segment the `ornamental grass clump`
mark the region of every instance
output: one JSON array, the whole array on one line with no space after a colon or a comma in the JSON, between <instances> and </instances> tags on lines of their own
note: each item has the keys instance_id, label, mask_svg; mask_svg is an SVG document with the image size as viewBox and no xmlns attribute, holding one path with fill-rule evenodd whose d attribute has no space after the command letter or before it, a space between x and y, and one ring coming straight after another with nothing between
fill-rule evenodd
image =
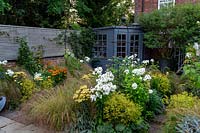
<instances>
[{"instance_id":1,"label":"ornamental grass clump","mask_svg":"<svg viewBox=\"0 0 200 133\"><path fill-rule=\"evenodd\" d=\"M131 123L137 123L141 117L142 113L141 114L142 109L141 106L131 101L123 94L117 93L113 93L109 99L105 102L104 113L104 114L103 118L109 122L113 124L123 124L127 125Z\"/></svg>"},{"instance_id":2,"label":"ornamental grass clump","mask_svg":"<svg viewBox=\"0 0 200 133\"><path fill-rule=\"evenodd\" d=\"M51 128L58 130L62 130L72 122L73 122L75 118L75 114L73 110L74 102L73 97L72 99L73 94L73 90L70 88L63 90L63 88L61 88L57 87L56 90L46 90L46 94L37 96L37 98L31 105L30 113L29 114L32 119L37 123L39 124L43 124L47 125Z\"/></svg>"}]
</instances>

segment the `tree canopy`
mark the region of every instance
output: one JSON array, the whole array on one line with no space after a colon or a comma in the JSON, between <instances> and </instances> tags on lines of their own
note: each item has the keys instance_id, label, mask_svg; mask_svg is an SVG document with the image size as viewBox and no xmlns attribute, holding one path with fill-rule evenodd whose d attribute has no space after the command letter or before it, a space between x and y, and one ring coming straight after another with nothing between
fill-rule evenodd
<instances>
[{"instance_id":1,"label":"tree canopy","mask_svg":"<svg viewBox=\"0 0 200 133\"><path fill-rule=\"evenodd\" d=\"M82 26L89 27L96 27L112 25L120 25L121 17L126 16L129 23L133 15L134 4L133 4L132 0L14 0L10 1L6 0L0 0L0 23L3 24L24 25L28 26L49 27L58 28L62 28L69 27L69 25L78 24Z\"/></svg>"}]
</instances>

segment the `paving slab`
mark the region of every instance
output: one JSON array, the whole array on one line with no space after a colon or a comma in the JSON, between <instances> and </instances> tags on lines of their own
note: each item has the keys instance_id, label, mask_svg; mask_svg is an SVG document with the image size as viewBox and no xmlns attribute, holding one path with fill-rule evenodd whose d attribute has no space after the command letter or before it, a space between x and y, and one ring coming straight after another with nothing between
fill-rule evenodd
<instances>
[{"instance_id":1,"label":"paving slab","mask_svg":"<svg viewBox=\"0 0 200 133\"><path fill-rule=\"evenodd\" d=\"M17 122L2 116L0 116L0 133L49 133L49 132L41 128L37 127L32 124L28 125L25 125L21 123Z\"/></svg>"},{"instance_id":2,"label":"paving slab","mask_svg":"<svg viewBox=\"0 0 200 133\"><path fill-rule=\"evenodd\" d=\"M10 124L14 123L16 122L12 120L4 117L0 116L0 129Z\"/></svg>"}]
</instances>

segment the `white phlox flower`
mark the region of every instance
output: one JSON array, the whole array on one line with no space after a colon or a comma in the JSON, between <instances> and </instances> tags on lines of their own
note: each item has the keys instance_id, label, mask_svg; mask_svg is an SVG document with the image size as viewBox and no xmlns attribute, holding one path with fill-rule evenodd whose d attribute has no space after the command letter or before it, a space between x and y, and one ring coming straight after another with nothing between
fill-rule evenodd
<instances>
[{"instance_id":1,"label":"white phlox flower","mask_svg":"<svg viewBox=\"0 0 200 133\"><path fill-rule=\"evenodd\" d=\"M149 89L149 94L152 94L153 92L153 90Z\"/></svg>"},{"instance_id":2,"label":"white phlox flower","mask_svg":"<svg viewBox=\"0 0 200 133\"><path fill-rule=\"evenodd\" d=\"M113 76L112 72L109 71L104 74L100 74L96 80L97 84L95 85L96 86L90 89L92 93L91 97L90 95L91 101L96 101L97 98L101 99L103 95L108 95L112 92L116 90L117 86L112 83L112 82L114 79L114 74ZM101 69L99 68L95 71L99 71L97 72L102 73Z\"/></svg>"},{"instance_id":3,"label":"white phlox flower","mask_svg":"<svg viewBox=\"0 0 200 133\"><path fill-rule=\"evenodd\" d=\"M6 60L2 61L0 61L0 65L6 65L8 61Z\"/></svg>"},{"instance_id":4,"label":"white phlox flower","mask_svg":"<svg viewBox=\"0 0 200 133\"><path fill-rule=\"evenodd\" d=\"M6 72L6 74L10 76L11 78L14 74L14 72L10 69L8 69Z\"/></svg>"},{"instance_id":5,"label":"white phlox flower","mask_svg":"<svg viewBox=\"0 0 200 133\"><path fill-rule=\"evenodd\" d=\"M140 76L144 74L145 72L145 68L141 68L137 69L133 69L132 72L134 75Z\"/></svg>"},{"instance_id":6,"label":"white phlox flower","mask_svg":"<svg viewBox=\"0 0 200 133\"><path fill-rule=\"evenodd\" d=\"M149 60L143 60L142 63L146 65L147 64L149 64Z\"/></svg>"},{"instance_id":7,"label":"white phlox flower","mask_svg":"<svg viewBox=\"0 0 200 133\"><path fill-rule=\"evenodd\" d=\"M83 63L85 61L81 60L80 59L80 63Z\"/></svg>"},{"instance_id":8,"label":"white phlox flower","mask_svg":"<svg viewBox=\"0 0 200 133\"><path fill-rule=\"evenodd\" d=\"M37 71L34 75L34 80L43 80L42 75L41 73L37 73Z\"/></svg>"},{"instance_id":9,"label":"white phlox flower","mask_svg":"<svg viewBox=\"0 0 200 133\"><path fill-rule=\"evenodd\" d=\"M144 81L151 80L151 76L149 74L145 75L145 77L143 79Z\"/></svg>"},{"instance_id":10,"label":"white phlox flower","mask_svg":"<svg viewBox=\"0 0 200 133\"><path fill-rule=\"evenodd\" d=\"M90 62L90 58L86 56L85 58L84 58L86 62Z\"/></svg>"},{"instance_id":11,"label":"white phlox flower","mask_svg":"<svg viewBox=\"0 0 200 133\"><path fill-rule=\"evenodd\" d=\"M154 59L151 59L150 62L153 63L154 61Z\"/></svg>"},{"instance_id":12,"label":"white phlox flower","mask_svg":"<svg viewBox=\"0 0 200 133\"><path fill-rule=\"evenodd\" d=\"M132 86L132 87L134 90L137 89L138 86L137 83L133 83Z\"/></svg>"},{"instance_id":13,"label":"white phlox flower","mask_svg":"<svg viewBox=\"0 0 200 133\"><path fill-rule=\"evenodd\" d=\"M124 72L125 74L129 74L129 70L127 68Z\"/></svg>"},{"instance_id":14,"label":"white phlox flower","mask_svg":"<svg viewBox=\"0 0 200 133\"><path fill-rule=\"evenodd\" d=\"M192 53L188 52L188 54L187 52L185 57L187 58L191 58L192 57Z\"/></svg>"},{"instance_id":15,"label":"white phlox flower","mask_svg":"<svg viewBox=\"0 0 200 133\"><path fill-rule=\"evenodd\" d=\"M98 67L94 69L93 74L94 75L101 75L103 71L102 67Z\"/></svg>"}]
</instances>

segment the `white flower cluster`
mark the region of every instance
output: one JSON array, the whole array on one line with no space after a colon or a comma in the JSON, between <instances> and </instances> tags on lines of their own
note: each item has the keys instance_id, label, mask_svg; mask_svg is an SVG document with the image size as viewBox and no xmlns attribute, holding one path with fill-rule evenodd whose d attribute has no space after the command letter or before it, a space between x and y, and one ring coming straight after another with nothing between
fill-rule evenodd
<instances>
[{"instance_id":1,"label":"white flower cluster","mask_svg":"<svg viewBox=\"0 0 200 133\"><path fill-rule=\"evenodd\" d=\"M144 74L145 72L145 68L140 68L136 69L133 69L132 72L134 75L140 76Z\"/></svg>"},{"instance_id":2,"label":"white flower cluster","mask_svg":"<svg viewBox=\"0 0 200 133\"><path fill-rule=\"evenodd\" d=\"M151 80L151 76L148 74L146 75L145 75L143 79L144 81Z\"/></svg>"},{"instance_id":3,"label":"white flower cluster","mask_svg":"<svg viewBox=\"0 0 200 133\"><path fill-rule=\"evenodd\" d=\"M103 71L102 67L98 67L94 69L93 74L94 75L101 75Z\"/></svg>"},{"instance_id":4,"label":"white flower cluster","mask_svg":"<svg viewBox=\"0 0 200 133\"><path fill-rule=\"evenodd\" d=\"M125 74L129 74L129 70L127 68L124 72Z\"/></svg>"},{"instance_id":5,"label":"white flower cluster","mask_svg":"<svg viewBox=\"0 0 200 133\"><path fill-rule=\"evenodd\" d=\"M149 60L143 60L142 63L146 65L149 64Z\"/></svg>"},{"instance_id":6,"label":"white flower cluster","mask_svg":"<svg viewBox=\"0 0 200 133\"><path fill-rule=\"evenodd\" d=\"M107 72L104 74L100 74L96 80L97 84L94 88L91 88L92 95L90 96L91 100L92 101L96 101L97 98L100 98L101 99L103 95L108 95L112 92L116 90L116 88L117 88L115 84L114 86L112 82L114 79L114 74L113 76L112 72ZM101 69L99 68L95 70L99 71L98 72L98 73L102 73ZM96 71L95 73L97 73Z\"/></svg>"},{"instance_id":7,"label":"white flower cluster","mask_svg":"<svg viewBox=\"0 0 200 133\"><path fill-rule=\"evenodd\" d=\"M132 87L134 90L137 89L138 86L137 83L133 83L132 86Z\"/></svg>"},{"instance_id":8,"label":"white flower cluster","mask_svg":"<svg viewBox=\"0 0 200 133\"><path fill-rule=\"evenodd\" d=\"M153 63L154 61L154 59L151 59L150 62Z\"/></svg>"},{"instance_id":9,"label":"white flower cluster","mask_svg":"<svg viewBox=\"0 0 200 133\"><path fill-rule=\"evenodd\" d=\"M84 59L85 60L80 60L80 63L83 63L85 61L86 62L90 62L90 58L86 56Z\"/></svg>"},{"instance_id":10,"label":"white flower cluster","mask_svg":"<svg viewBox=\"0 0 200 133\"><path fill-rule=\"evenodd\" d=\"M149 89L149 94L152 94L153 92L153 90Z\"/></svg>"},{"instance_id":11,"label":"white flower cluster","mask_svg":"<svg viewBox=\"0 0 200 133\"><path fill-rule=\"evenodd\" d=\"M6 65L8 61L6 60L2 61L0 61L0 65Z\"/></svg>"},{"instance_id":12,"label":"white flower cluster","mask_svg":"<svg viewBox=\"0 0 200 133\"><path fill-rule=\"evenodd\" d=\"M84 58L86 62L90 62L90 58L86 56L85 58Z\"/></svg>"},{"instance_id":13,"label":"white flower cluster","mask_svg":"<svg viewBox=\"0 0 200 133\"><path fill-rule=\"evenodd\" d=\"M66 49L66 53L68 56L75 57L74 54L75 53L73 53L68 49Z\"/></svg>"},{"instance_id":14,"label":"white flower cluster","mask_svg":"<svg viewBox=\"0 0 200 133\"><path fill-rule=\"evenodd\" d=\"M9 75L11 78L14 74L14 73L11 69L8 69L5 74Z\"/></svg>"},{"instance_id":15,"label":"white flower cluster","mask_svg":"<svg viewBox=\"0 0 200 133\"><path fill-rule=\"evenodd\" d=\"M43 80L43 78L41 73L37 73L37 71L34 75L34 80L38 81Z\"/></svg>"},{"instance_id":16,"label":"white flower cluster","mask_svg":"<svg viewBox=\"0 0 200 133\"><path fill-rule=\"evenodd\" d=\"M188 52L188 54L187 52L185 57L187 58L191 58L192 57L192 53Z\"/></svg>"},{"instance_id":17,"label":"white flower cluster","mask_svg":"<svg viewBox=\"0 0 200 133\"><path fill-rule=\"evenodd\" d=\"M129 55L128 59L132 60L136 58L137 56L137 54L135 54L130 56Z\"/></svg>"},{"instance_id":18,"label":"white flower cluster","mask_svg":"<svg viewBox=\"0 0 200 133\"><path fill-rule=\"evenodd\" d=\"M200 56L200 48L198 47L200 47L198 43L196 41L193 46L193 47L196 51L196 56Z\"/></svg>"}]
</instances>

